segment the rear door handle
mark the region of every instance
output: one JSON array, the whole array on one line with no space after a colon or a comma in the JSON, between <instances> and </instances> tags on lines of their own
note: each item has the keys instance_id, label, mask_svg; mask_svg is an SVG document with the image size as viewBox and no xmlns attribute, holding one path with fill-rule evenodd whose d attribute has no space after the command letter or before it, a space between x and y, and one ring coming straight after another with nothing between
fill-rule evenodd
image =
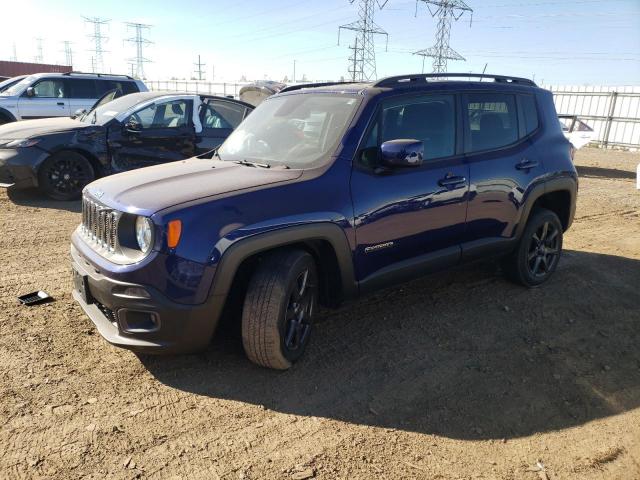
<instances>
[{"instance_id":1,"label":"rear door handle","mask_svg":"<svg viewBox=\"0 0 640 480\"><path fill-rule=\"evenodd\" d=\"M466 178L462 176L450 176L448 175L438 181L438 184L443 187L447 187L455 185L466 182Z\"/></svg>"},{"instance_id":2,"label":"rear door handle","mask_svg":"<svg viewBox=\"0 0 640 480\"><path fill-rule=\"evenodd\" d=\"M65 102L57 102L57 105L62 106L66 105L63 103Z\"/></svg>"},{"instance_id":3,"label":"rear door handle","mask_svg":"<svg viewBox=\"0 0 640 480\"><path fill-rule=\"evenodd\" d=\"M516 164L516 169L523 170L525 170L533 168L539 165L538 161L532 160L523 159L520 163Z\"/></svg>"}]
</instances>

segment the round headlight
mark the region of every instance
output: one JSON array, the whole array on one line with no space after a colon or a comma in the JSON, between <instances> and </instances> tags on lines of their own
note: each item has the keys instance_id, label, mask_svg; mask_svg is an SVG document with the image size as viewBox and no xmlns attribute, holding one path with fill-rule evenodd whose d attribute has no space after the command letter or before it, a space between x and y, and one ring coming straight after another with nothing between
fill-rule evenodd
<instances>
[{"instance_id":1,"label":"round headlight","mask_svg":"<svg viewBox=\"0 0 640 480\"><path fill-rule=\"evenodd\" d=\"M136 240L141 251L146 254L151 249L153 237L153 224L150 219L146 217L138 216L135 223Z\"/></svg>"}]
</instances>

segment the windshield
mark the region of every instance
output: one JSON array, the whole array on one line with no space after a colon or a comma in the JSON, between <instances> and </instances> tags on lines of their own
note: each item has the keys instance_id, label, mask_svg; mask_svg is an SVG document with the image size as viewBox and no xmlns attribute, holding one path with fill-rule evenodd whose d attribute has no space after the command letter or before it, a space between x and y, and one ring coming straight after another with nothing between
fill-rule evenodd
<instances>
[{"instance_id":1,"label":"windshield","mask_svg":"<svg viewBox=\"0 0 640 480\"><path fill-rule=\"evenodd\" d=\"M145 100L138 95L134 94L123 96L111 101L102 104L81 118L82 122L87 123L103 125L113 119L114 117L141 102Z\"/></svg>"},{"instance_id":2,"label":"windshield","mask_svg":"<svg viewBox=\"0 0 640 480\"><path fill-rule=\"evenodd\" d=\"M20 81L1 92L0 91L0 96L13 96L19 94L25 87L30 85L34 81L36 77L34 76L27 76Z\"/></svg>"},{"instance_id":3,"label":"windshield","mask_svg":"<svg viewBox=\"0 0 640 480\"><path fill-rule=\"evenodd\" d=\"M16 84L24 78L24 77L20 76L22 77L15 77L7 79L1 82L0 83L0 92L7 90L7 89Z\"/></svg>"},{"instance_id":4,"label":"windshield","mask_svg":"<svg viewBox=\"0 0 640 480\"><path fill-rule=\"evenodd\" d=\"M360 101L359 97L343 94L314 94L290 95L270 98L253 111L228 138L218 151L220 159L226 161L253 161L268 165L284 165L294 168L308 168L324 163L328 152L333 152L352 118Z\"/></svg>"}]
</instances>

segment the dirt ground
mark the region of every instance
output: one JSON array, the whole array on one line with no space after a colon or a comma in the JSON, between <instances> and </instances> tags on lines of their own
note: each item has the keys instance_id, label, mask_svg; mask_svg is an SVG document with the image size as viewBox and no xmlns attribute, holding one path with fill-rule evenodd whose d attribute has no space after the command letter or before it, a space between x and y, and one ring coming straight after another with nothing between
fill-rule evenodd
<instances>
[{"instance_id":1,"label":"dirt ground","mask_svg":"<svg viewBox=\"0 0 640 480\"><path fill-rule=\"evenodd\" d=\"M106 344L70 296L69 236L80 220L79 205L48 201L30 194L0 195L0 478L29 478L376 479L640 479L640 194L634 182L640 154L584 149L576 156L581 180L576 220L565 238L565 252L555 277L541 289L527 290L504 281L494 263L483 262L433 276L371 296L324 315L304 360L288 372L273 372L253 366L244 357L239 338L220 334L207 352L191 356L142 358ZM55 297L55 302L33 307L19 306L15 296L42 288Z\"/></svg>"}]
</instances>

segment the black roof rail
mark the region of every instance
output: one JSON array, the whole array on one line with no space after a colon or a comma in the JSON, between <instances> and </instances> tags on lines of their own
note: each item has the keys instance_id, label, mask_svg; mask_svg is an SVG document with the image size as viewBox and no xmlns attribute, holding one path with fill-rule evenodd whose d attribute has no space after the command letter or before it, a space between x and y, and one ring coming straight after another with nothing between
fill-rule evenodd
<instances>
[{"instance_id":1,"label":"black roof rail","mask_svg":"<svg viewBox=\"0 0 640 480\"><path fill-rule=\"evenodd\" d=\"M425 84L432 79L441 79L454 78L458 79L465 78L478 78L481 80L487 78L499 83L508 83L532 86L537 86L532 80L524 78L518 77L499 75L464 73L433 73L431 74L416 74L393 76L382 79L373 84L374 87L387 87L394 86L398 84Z\"/></svg>"},{"instance_id":2,"label":"black roof rail","mask_svg":"<svg viewBox=\"0 0 640 480\"><path fill-rule=\"evenodd\" d=\"M123 77L129 79L134 80L134 78L128 75L120 74L116 74L98 73L88 72L73 71L69 72L66 72L62 74L66 76L75 75L93 75L99 77Z\"/></svg>"},{"instance_id":3,"label":"black roof rail","mask_svg":"<svg viewBox=\"0 0 640 480\"><path fill-rule=\"evenodd\" d=\"M346 85L359 83L363 83L365 82L349 81L345 81L341 82L326 82L314 83L300 84L288 86L279 91L278 93L283 93L297 90L305 88L323 87L327 86L342 85Z\"/></svg>"}]
</instances>

